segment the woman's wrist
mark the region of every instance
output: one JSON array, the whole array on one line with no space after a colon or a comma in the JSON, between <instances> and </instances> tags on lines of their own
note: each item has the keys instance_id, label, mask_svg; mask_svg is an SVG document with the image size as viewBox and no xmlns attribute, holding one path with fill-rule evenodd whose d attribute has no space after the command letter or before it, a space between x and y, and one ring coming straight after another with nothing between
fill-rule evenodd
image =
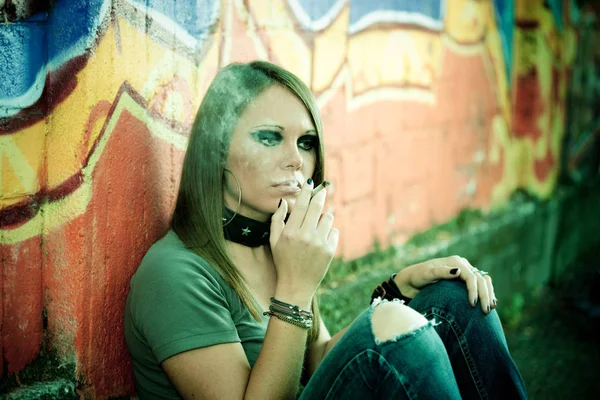
<instances>
[{"instance_id":1,"label":"woman's wrist","mask_svg":"<svg viewBox=\"0 0 600 400\"><path fill-rule=\"evenodd\" d=\"M295 305L302 309L310 310L313 296L314 296L314 292L309 294L300 292L291 288L281 288L278 286L274 296L278 300L290 304Z\"/></svg>"},{"instance_id":2,"label":"woman's wrist","mask_svg":"<svg viewBox=\"0 0 600 400\"><path fill-rule=\"evenodd\" d=\"M401 293L405 296L409 298L414 298L418 294L418 290L414 289L410 284L410 280L409 276L410 272L409 267L404 268L397 273L392 275L393 282L394 282Z\"/></svg>"},{"instance_id":3,"label":"woman's wrist","mask_svg":"<svg viewBox=\"0 0 600 400\"><path fill-rule=\"evenodd\" d=\"M302 309L297 305L284 302L271 296L270 301L269 311L265 311L262 315L268 315L271 317L275 317L283 321L305 329L311 329L313 322L313 314L311 310L307 309Z\"/></svg>"},{"instance_id":4,"label":"woman's wrist","mask_svg":"<svg viewBox=\"0 0 600 400\"><path fill-rule=\"evenodd\" d=\"M378 285L373 292L371 296L371 303L377 298L384 299L390 301L395 299L402 300L406 305L411 301L413 296L409 297L405 293L401 291L396 282L396 278L398 274L392 274L387 280Z\"/></svg>"}]
</instances>

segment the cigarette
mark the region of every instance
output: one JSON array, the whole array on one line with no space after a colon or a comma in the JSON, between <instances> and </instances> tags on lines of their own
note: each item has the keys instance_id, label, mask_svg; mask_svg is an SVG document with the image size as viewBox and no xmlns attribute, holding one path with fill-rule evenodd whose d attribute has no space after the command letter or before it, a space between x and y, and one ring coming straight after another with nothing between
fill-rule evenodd
<instances>
[{"instance_id":1,"label":"cigarette","mask_svg":"<svg viewBox=\"0 0 600 400\"><path fill-rule=\"evenodd\" d=\"M330 183L330 182L325 180L318 186L312 190L311 198L313 197L323 189L331 184Z\"/></svg>"}]
</instances>

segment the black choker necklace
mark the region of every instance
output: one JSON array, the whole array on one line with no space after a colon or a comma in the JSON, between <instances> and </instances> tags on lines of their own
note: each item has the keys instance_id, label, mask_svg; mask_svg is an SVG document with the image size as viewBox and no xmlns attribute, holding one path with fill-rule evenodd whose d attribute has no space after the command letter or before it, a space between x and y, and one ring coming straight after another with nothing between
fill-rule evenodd
<instances>
[{"instance_id":1,"label":"black choker necklace","mask_svg":"<svg viewBox=\"0 0 600 400\"><path fill-rule=\"evenodd\" d=\"M223 228L225 239L237 243L250 247L257 247L263 245L269 244L270 226L270 222L260 222L244 216L240 214L236 214L228 208L224 207L222 222L227 224ZM227 221L232 221L228 223Z\"/></svg>"}]
</instances>

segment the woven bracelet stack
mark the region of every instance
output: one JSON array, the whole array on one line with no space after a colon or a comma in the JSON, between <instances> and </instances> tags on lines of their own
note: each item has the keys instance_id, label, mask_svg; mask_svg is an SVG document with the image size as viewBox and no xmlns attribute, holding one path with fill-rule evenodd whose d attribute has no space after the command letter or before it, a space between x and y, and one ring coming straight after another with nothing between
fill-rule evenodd
<instances>
[{"instance_id":1,"label":"woven bracelet stack","mask_svg":"<svg viewBox=\"0 0 600 400\"><path fill-rule=\"evenodd\" d=\"M265 311L263 315L273 316L283 321L305 329L309 329L312 327L313 319L313 314L311 311L303 310L297 306L283 302L271 297L270 299L271 303L269 307L269 311Z\"/></svg>"}]
</instances>

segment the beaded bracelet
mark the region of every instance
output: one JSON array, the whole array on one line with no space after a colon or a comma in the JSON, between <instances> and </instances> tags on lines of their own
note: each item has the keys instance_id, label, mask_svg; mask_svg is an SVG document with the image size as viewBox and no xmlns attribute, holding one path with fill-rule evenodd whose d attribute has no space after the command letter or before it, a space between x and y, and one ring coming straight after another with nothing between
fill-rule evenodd
<instances>
[{"instance_id":1,"label":"beaded bracelet","mask_svg":"<svg viewBox=\"0 0 600 400\"><path fill-rule=\"evenodd\" d=\"M374 299L380 297L383 299L389 300L398 299L403 300L405 304L408 304L412 299L403 295L400 291L394 280L396 273L394 273L388 280L383 282L377 286L372 294L370 303L372 303Z\"/></svg>"}]
</instances>

